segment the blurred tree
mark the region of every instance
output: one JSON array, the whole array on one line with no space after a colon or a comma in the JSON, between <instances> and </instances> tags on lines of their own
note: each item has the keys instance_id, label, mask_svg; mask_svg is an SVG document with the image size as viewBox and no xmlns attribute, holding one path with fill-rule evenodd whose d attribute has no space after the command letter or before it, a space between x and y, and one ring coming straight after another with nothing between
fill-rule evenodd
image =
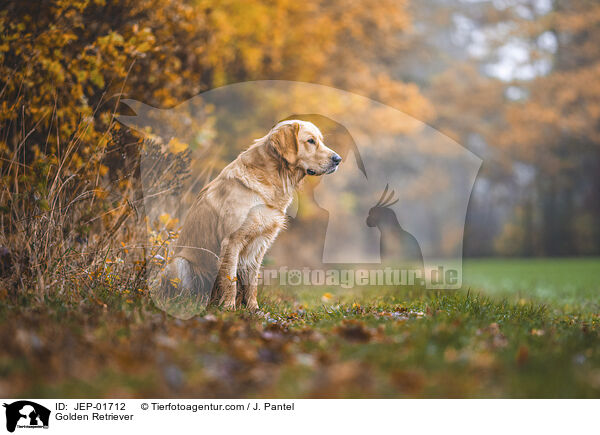
<instances>
[{"instance_id":1,"label":"blurred tree","mask_svg":"<svg viewBox=\"0 0 600 435\"><path fill-rule=\"evenodd\" d=\"M485 159L471 202L465 237L465 250L468 255L571 255L600 253L600 158L599 135L600 5L592 0L558 0L551 2L520 0L513 2L473 2L431 0L427 13L416 14L417 26L421 16L428 34L417 41L421 47L425 42L433 51L442 46L443 53L432 55L430 74L421 77L425 94L436 108L435 126Z\"/></svg>"},{"instance_id":2,"label":"blurred tree","mask_svg":"<svg viewBox=\"0 0 600 435\"><path fill-rule=\"evenodd\" d=\"M69 148L64 145L77 136L79 145L72 163L76 166L90 159L96 150L104 150L108 137L105 133L108 127L114 127L112 115L122 94L156 106L171 106L206 89L238 81L269 78L311 81L342 87L376 97L423 118L430 109L415 86L392 80L379 66L378 59L395 50L396 35L410 26L410 20L403 2L367 0L351 6L340 0L332 2L279 0L270 2L230 0L226 1L86 0L37 2L33 0L7 1L0 15L0 72L2 76L2 105L0 109L1 151L8 160L18 147L23 163L32 160L34 150L55 165Z\"/></svg>"},{"instance_id":3,"label":"blurred tree","mask_svg":"<svg viewBox=\"0 0 600 435\"><path fill-rule=\"evenodd\" d=\"M553 53L551 68L547 73L517 84L527 95L508 106L506 112L507 129L499 136L498 144L517 159L534 167L536 173L532 195L538 199L534 213L540 235L539 254L549 255L588 254L600 252L600 127L598 121L600 114L600 3L588 0L558 0L553 3L553 10L534 21L521 24L521 31L540 48L551 45Z\"/></svg>"}]
</instances>

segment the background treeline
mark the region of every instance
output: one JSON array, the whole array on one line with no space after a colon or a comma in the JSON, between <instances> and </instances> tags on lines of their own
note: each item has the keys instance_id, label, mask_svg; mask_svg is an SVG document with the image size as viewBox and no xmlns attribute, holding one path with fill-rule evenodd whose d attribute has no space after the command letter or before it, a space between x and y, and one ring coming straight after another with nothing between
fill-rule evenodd
<instances>
[{"instance_id":1,"label":"background treeline","mask_svg":"<svg viewBox=\"0 0 600 435\"><path fill-rule=\"evenodd\" d=\"M411 58L406 58L403 63L411 72L405 77L418 82L437 112L432 124L483 158L484 162L472 199L466 226L465 255L562 256L600 254L600 62L600 4L592 0L516 0L512 1L449 2L427 1L413 5L424 24L418 38L423 69L410 68Z\"/></svg>"},{"instance_id":2,"label":"background treeline","mask_svg":"<svg viewBox=\"0 0 600 435\"><path fill-rule=\"evenodd\" d=\"M174 225L170 222L144 223L136 164L141 140L114 120L120 98L127 97L160 107L170 107L207 89L244 80L263 79L299 80L331 85L380 100L430 124L484 158L467 220L466 255L583 255L600 253L600 5L592 0L439 1L325 1L105 0L44 1L4 1L0 15L0 226L0 269L4 291L16 295L19 288L72 290L71 281L94 288L121 285L141 287L145 252L135 232L149 225Z\"/></svg>"}]
</instances>

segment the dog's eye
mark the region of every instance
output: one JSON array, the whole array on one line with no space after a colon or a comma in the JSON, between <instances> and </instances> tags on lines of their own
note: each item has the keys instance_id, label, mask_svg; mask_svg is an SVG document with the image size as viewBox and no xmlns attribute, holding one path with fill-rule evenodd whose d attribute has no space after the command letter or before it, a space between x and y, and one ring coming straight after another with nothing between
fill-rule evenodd
<instances>
[{"instance_id":1,"label":"dog's eye","mask_svg":"<svg viewBox=\"0 0 600 435\"><path fill-rule=\"evenodd\" d=\"M310 140L309 138L307 142L311 144L315 144L314 138L313 140L312 137Z\"/></svg>"}]
</instances>

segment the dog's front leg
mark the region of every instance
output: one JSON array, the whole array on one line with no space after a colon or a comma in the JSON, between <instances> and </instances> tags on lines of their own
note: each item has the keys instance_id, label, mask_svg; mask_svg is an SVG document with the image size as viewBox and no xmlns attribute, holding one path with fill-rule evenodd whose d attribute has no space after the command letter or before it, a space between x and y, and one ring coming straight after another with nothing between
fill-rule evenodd
<instances>
[{"instance_id":1,"label":"dog's front leg","mask_svg":"<svg viewBox=\"0 0 600 435\"><path fill-rule=\"evenodd\" d=\"M258 260L259 262L257 267L251 271L248 277L249 283L244 289L243 297L247 308L252 311L257 311L259 308L257 301L257 294L258 276L261 262L264 256L264 251Z\"/></svg>"},{"instance_id":2,"label":"dog's front leg","mask_svg":"<svg viewBox=\"0 0 600 435\"><path fill-rule=\"evenodd\" d=\"M213 288L211 298L211 304L220 305L225 309L232 310L236 308L237 278L237 267L239 255L241 248L241 244L233 236L225 245L221 255L221 262L214 287Z\"/></svg>"},{"instance_id":3,"label":"dog's front leg","mask_svg":"<svg viewBox=\"0 0 600 435\"><path fill-rule=\"evenodd\" d=\"M258 311L257 294L258 278L263 259L267 251L277 236L281 225L276 219L275 223L263 229L263 233L254 238L244 249L240 255L240 264L238 267L238 274L240 278L243 302L249 310Z\"/></svg>"},{"instance_id":4,"label":"dog's front leg","mask_svg":"<svg viewBox=\"0 0 600 435\"><path fill-rule=\"evenodd\" d=\"M258 276L263 259L267 249L265 244L261 243L256 250L251 252L252 258L246 260L245 257L238 268L238 283L240 283L242 300L248 309L254 311L258 310L257 295Z\"/></svg>"},{"instance_id":5,"label":"dog's front leg","mask_svg":"<svg viewBox=\"0 0 600 435\"><path fill-rule=\"evenodd\" d=\"M243 225L231 235L223 247L221 257L221 264L211 300L212 303L221 305L228 309L236 309L236 300L238 275L242 275L247 286L240 285L240 293L250 309L257 309L258 305L256 300L258 271L264 255L266 251L274 239L285 220L285 216L279 215L273 210L263 206L255 206L249 213ZM240 268L239 264L240 258L244 261Z\"/></svg>"}]
</instances>

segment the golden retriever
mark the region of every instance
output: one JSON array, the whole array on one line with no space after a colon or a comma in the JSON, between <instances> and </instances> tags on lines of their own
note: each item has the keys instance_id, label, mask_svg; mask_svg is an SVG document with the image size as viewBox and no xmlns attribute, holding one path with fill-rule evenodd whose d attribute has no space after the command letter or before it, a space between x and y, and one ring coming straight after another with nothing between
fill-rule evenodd
<instances>
[{"instance_id":1,"label":"golden retriever","mask_svg":"<svg viewBox=\"0 0 600 435\"><path fill-rule=\"evenodd\" d=\"M223 169L221 173L202 190L186 217L180 234L175 255L162 273L161 280L162 285L186 289L194 294L204 295L210 304L219 305L226 309L234 309L244 304L249 310L258 310L257 285L259 269L265 254L286 222L286 210L292 200L294 190L306 175L321 175L335 172L342 158L323 143L323 137L319 129L309 121L287 120L279 123Z\"/></svg>"}]
</instances>

